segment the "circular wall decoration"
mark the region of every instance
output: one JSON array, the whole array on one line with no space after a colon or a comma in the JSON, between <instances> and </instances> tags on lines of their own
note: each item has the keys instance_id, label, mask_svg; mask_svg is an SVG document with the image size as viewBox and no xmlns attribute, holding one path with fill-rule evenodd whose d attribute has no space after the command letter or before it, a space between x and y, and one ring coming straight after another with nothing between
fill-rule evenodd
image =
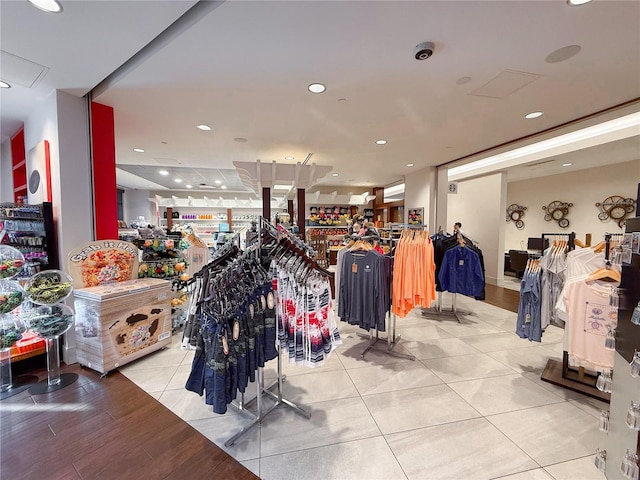
<instances>
[{"instance_id":1,"label":"circular wall decoration","mask_svg":"<svg viewBox=\"0 0 640 480\"><path fill-rule=\"evenodd\" d=\"M614 195L606 198L601 202L595 204L600 210L597 218L604 222L610 219L616 221L621 229L624 226L626 217L633 213L635 209L635 200L631 198L625 198L618 195Z\"/></svg>"},{"instance_id":2,"label":"circular wall decoration","mask_svg":"<svg viewBox=\"0 0 640 480\"><path fill-rule=\"evenodd\" d=\"M517 229L522 230L525 225L522 219L524 217L525 213L524 213L527 208L526 206L522 206L517 204L512 204L506 208L506 221L509 222L513 221Z\"/></svg>"},{"instance_id":3,"label":"circular wall decoration","mask_svg":"<svg viewBox=\"0 0 640 480\"><path fill-rule=\"evenodd\" d=\"M569 214L569 209L574 204L565 202L557 201L553 201L548 205L541 208L546 211L544 218L547 221L555 220L561 228L567 228L571 222L565 217Z\"/></svg>"}]
</instances>

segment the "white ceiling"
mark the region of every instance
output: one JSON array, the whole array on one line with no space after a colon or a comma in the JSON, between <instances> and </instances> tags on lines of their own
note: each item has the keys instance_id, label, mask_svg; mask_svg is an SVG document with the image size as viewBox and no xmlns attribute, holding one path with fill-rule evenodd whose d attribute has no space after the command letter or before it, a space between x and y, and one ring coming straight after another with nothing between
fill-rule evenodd
<instances>
[{"instance_id":1,"label":"white ceiling","mask_svg":"<svg viewBox=\"0 0 640 480\"><path fill-rule=\"evenodd\" d=\"M233 161L282 161L290 155L300 162L313 152L312 162L333 167L338 177L326 176L320 183L335 185L386 185L421 167L447 162L602 110L640 97L640 2L596 0L582 7L570 7L563 1L411 1L407 2L331 1L227 1L96 99L115 108L117 160L120 165L135 165L230 169ZM42 83L59 75L69 75L65 83L52 82L48 88L77 88L81 93L94 86L194 2L90 2L61 0L66 9L60 16L45 15L23 2L1 2L2 49L52 67ZM470 95L506 70L536 75L530 83L501 99ZM18 122L28 108L17 111L9 95L25 93L15 88L1 92L3 137L7 122ZM581 45L581 52L560 64L544 62L549 53L569 45ZM413 59L413 47L422 40L436 43L434 56L425 62ZM305 89L312 82L325 82L328 91L318 96ZM539 110L546 112L540 119L526 120L524 114ZM195 129L200 122L213 126L211 133ZM381 137L389 142L382 147L374 143ZM234 141L237 136L249 139L245 144ZM132 152L135 147L145 148L144 154ZM471 77L467 83L457 84L462 77Z\"/></svg>"}]
</instances>

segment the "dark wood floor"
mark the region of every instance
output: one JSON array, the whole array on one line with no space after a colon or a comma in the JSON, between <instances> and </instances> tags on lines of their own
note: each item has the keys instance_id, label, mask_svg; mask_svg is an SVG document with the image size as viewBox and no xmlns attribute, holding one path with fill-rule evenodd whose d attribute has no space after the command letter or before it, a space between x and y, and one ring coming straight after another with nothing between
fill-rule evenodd
<instances>
[{"instance_id":1,"label":"dark wood floor","mask_svg":"<svg viewBox=\"0 0 640 480\"><path fill-rule=\"evenodd\" d=\"M9 480L82 479L128 480L139 479L223 479L246 480L258 479L255 475L144 391L117 371L102 380L97 373L76 366L64 366L63 371L80 374L79 380L66 388L50 394L31 396L26 391L0 402L0 478ZM47 376L45 372L39 372L41 377Z\"/></svg>"},{"instance_id":2,"label":"dark wood floor","mask_svg":"<svg viewBox=\"0 0 640 480\"><path fill-rule=\"evenodd\" d=\"M485 285L485 302L498 307L517 313L519 301L519 292L517 291L488 284Z\"/></svg>"}]
</instances>

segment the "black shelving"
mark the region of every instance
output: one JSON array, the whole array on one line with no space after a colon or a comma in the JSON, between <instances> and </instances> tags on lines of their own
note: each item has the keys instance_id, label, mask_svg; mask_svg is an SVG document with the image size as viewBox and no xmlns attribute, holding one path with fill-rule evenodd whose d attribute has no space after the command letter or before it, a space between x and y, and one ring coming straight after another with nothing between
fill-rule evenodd
<instances>
[{"instance_id":1,"label":"black shelving","mask_svg":"<svg viewBox=\"0 0 640 480\"><path fill-rule=\"evenodd\" d=\"M4 245L8 245L16 248L24 253L39 252L46 254L46 260L38 259L33 261L40 264L40 270L59 268L59 259L52 204L48 201L40 205L24 205L12 203L0 203L0 220L2 227L0 234L0 242ZM41 244L31 244L14 241L18 238L13 236L13 232L22 234L32 234L29 238L42 238ZM12 222L28 222L43 223L42 228L34 229L27 226L16 227Z\"/></svg>"}]
</instances>

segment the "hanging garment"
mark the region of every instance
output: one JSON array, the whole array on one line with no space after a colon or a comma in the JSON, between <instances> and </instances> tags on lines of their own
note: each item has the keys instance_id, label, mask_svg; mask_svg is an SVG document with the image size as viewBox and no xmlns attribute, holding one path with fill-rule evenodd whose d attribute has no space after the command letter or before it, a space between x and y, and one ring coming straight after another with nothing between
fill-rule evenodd
<instances>
[{"instance_id":1,"label":"hanging garment","mask_svg":"<svg viewBox=\"0 0 640 480\"><path fill-rule=\"evenodd\" d=\"M476 296L481 294L484 287L484 278L478 254L467 247L458 246L446 251L443 258L442 268L440 269L439 278L443 291L448 291L452 293L459 293L470 296Z\"/></svg>"},{"instance_id":2,"label":"hanging garment","mask_svg":"<svg viewBox=\"0 0 640 480\"><path fill-rule=\"evenodd\" d=\"M574 366L581 366L596 371L608 371L613 368L614 350L605 349L605 341L609 326L614 330L617 325L617 307L609 306L609 298L611 291L611 286L603 282L590 282L586 280L580 280L569 283L564 290L562 296L565 306L567 317L565 328L566 350L569 355L569 365Z\"/></svg>"},{"instance_id":3,"label":"hanging garment","mask_svg":"<svg viewBox=\"0 0 640 480\"><path fill-rule=\"evenodd\" d=\"M298 276L283 262L279 264L274 261L270 270L274 276L274 281L276 285L276 313L277 337L281 349L288 352L289 362L312 367L320 367L335 348L342 343L335 318L332 302L330 285L327 278L316 274L303 279Z\"/></svg>"},{"instance_id":4,"label":"hanging garment","mask_svg":"<svg viewBox=\"0 0 640 480\"><path fill-rule=\"evenodd\" d=\"M519 307L518 308L516 328L516 334L531 341L541 342L542 335L541 316L541 293L540 289L541 281L541 277L540 272L532 272L527 269L523 275L521 282Z\"/></svg>"},{"instance_id":5,"label":"hanging garment","mask_svg":"<svg viewBox=\"0 0 640 480\"><path fill-rule=\"evenodd\" d=\"M433 243L426 232L420 231L404 231L398 243L394 252L392 291L392 312L402 318L407 316L410 311L417 306L428 308L436 298L435 268Z\"/></svg>"},{"instance_id":6,"label":"hanging garment","mask_svg":"<svg viewBox=\"0 0 640 480\"><path fill-rule=\"evenodd\" d=\"M385 272L385 261L383 256L374 250L365 251L359 250L352 250L344 254L340 278L340 300L338 314L342 320L354 325L358 325L367 331L375 327L381 332L385 332L385 319L389 306L389 284L385 281L388 276Z\"/></svg>"},{"instance_id":7,"label":"hanging garment","mask_svg":"<svg viewBox=\"0 0 640 480\"><path fill-rule=\"evenodd\" d=\"M566 256L564 250L559 251L550 247L540 260L540 265L542 270L541 279L541 322L543 331L551 322L562 327L565 321L557 315L555 306L560 296L565 282L566 262Z\"/></svg>"}]
</instances>

